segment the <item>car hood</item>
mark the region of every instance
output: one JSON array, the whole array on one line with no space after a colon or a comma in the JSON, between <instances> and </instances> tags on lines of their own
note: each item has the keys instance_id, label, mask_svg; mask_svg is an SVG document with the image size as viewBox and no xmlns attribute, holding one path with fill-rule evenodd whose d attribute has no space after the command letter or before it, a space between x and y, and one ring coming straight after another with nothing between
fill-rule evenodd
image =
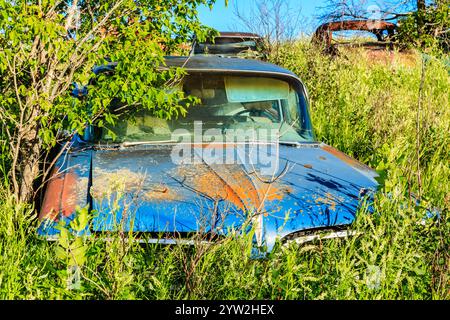
<instances>
[{"instance_id":1,"label":"car hood","mask_svg":"<svg viewBox=\"0 0 450 320\"><path fill-rule=\"evenodd\" d=\"M361 197L377 186L373 171L329 146L312 144L299 147L282 146L279 150L279 165L272 175L258 174L262 165L234 164L217 164L204 158L196 163L173 163L172 158L172 146L137 147L111 151L95 151L92 157L92 185L91 192L93 208L96 212L93 225L93 231L111 231L119 226L138 232L180 232L213 231L226 233L230 228L240 228L251 215L260 214L265 236L284 236L294 231L350 224L354 219ZM225 152L225 147L216 148L216 152Z\"/></svg>"},{"instance_id":2,"label":"car hood","mask_svg":"<svg viewBox=\"0 0 450 320\"><path fill-rule=\"evenodd\" d=\"M245 163L218 164L201 157L194 163L173 163L173 145L139 146L106 150L93 150L84 158L89 159L89 179L83 179L84 183L89 183L86 203L90 203L94 219L90 230L96 232L113 231L121 228L138 232L172 233L209 232L224 234L247 225L245 222L250 221L256 226L258 242L264 243L271 249L277 237L283 237L302 230L348 225L352 223L363 196L377 188L374 171L337 150L324 144L306 144L297 146L280 146L277 150L278 165L272 174L261 174L262 166ZM193 147L193 154L213 148L216 153L230 152L225 146L209 146ZM80 188L84 191L77 197L82 198L86 188ZM65 208L66 216L72 211ZM73 152L70 157L81 156Z\"/></svg>"}]
</instances>

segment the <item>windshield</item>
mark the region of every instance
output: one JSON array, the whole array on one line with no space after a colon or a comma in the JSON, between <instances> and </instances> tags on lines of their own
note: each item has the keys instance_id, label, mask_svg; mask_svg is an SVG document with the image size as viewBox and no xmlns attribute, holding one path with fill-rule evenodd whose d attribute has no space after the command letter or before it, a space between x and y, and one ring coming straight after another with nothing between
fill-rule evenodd
<instances>
[{"instance_id":1,"label":"windshield","mask_svg":"<svg viewBox=\"0 0 450 320\"><path fill-rule=\"evenodd\" d=\"M249 50L258 51L258 39L252 38L234 38L220 37L216 37L214 43L207 42L203 43L199 43L195 45L194 52L196 54L236 54L241 52L245 50Z\"/></svg>"},{"instance_id":2,"label":"windshield","mask_svg":"<svg viewBox=\"0 0 450 320\"><path fill-rule=\"evenodd\" d=\"M188 94L198 98L199 104L189 107L186 117L179 115L178 119L164 120L156 117L148 110L140 110L132 117L124 118L120 117L115 126L109 126L97 129L96 140L102 143L123 143L167 141L179 141L180 137L193 136L200 132L204 141L212 141L211 137L226 136L227 141L232 140L238 141L255 139L259 141L280 141L293 142L312 141L313 139L305 98L302 92L287 82L278 79L261 77L231 76L198 74L186 77L180 86Z\"/></svg>"}]
</instances>

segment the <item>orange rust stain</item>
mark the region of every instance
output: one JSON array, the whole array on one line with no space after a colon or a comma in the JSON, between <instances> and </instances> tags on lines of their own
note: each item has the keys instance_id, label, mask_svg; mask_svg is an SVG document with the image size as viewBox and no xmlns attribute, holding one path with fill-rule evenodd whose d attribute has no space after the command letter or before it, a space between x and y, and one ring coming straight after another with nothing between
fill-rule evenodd
<instances>
[{"instance_id":1,"label":"orange rust stain","mask_svg":"<svg viewBox=\"0 0 450 320\"><path fill-rule=\"evenodd\" d=\"M313 169L313 166L310 164L305 164L303 165L305 168L312 169Z\"/></svg>"},{"instance_id":2,"label":"orange rust stain","mask_svg":"<svg viewBox=\"0 0 450 320\"><path fill-rule=\"evenodd\" d=\"M243 177L244 176L239 177L239 173L235 173L226 181L222 180L217 174L211 171L206 171L196 179L193 181L196 190L209 196L215 199L223 199L228 201L243 209L250 203L254 203L256 207L259 203L259 198L256 190L249 180ZM242 180L240 184L236 183L240 178Z\"/></svg>"},{"instance_id":3,"label":"orange rust stain","mask_svg":"<svg viewBox=\"0 0 450 320\"><path fill-rule=\"evenodd\" d=\"M325 197L317 197L314 201L318 204L325 204L329 206L329 207L332 211L336 211L336 209L337 201L341 202L345 200L344 199L339 197L337 197L332 194L328 192L325 195Z\"/></svg>"},{"instance_id":4,"label":"orange rust stain","mask_svg":"<svg viewBox=\"0 0 450 320\"><path fill-rule=\"evenodd\" d=\"M217 200L222 199L231 203L242 210L263 209L265 201L281 200L289 190L288 188L283 188L277 183L265 183L255 179L251 179L239 166L222 166L213 170L204 165L197 165L190 169L180 168L179 174L186 177L186 183L198 192ZM195 175L191 174L195 171Z\"/></svg>"},{"instance_id":5,"label":"orange rust stain","mask_svg":"<svg viewBox=\"0 0 450 320\"><path fill-rule=\"evenodd\" d=\"M339 159L351 166L365 171L369 171L371 170L369 167L362 163L354 159L342 152L332 147L327 145L323 145L321 148L325 151L335 156Z\"/></svg>"},{"instance_id":6,"label":"orange rust stain","mask_svg":"<svg viewBox=\"0 0 450 320\"><path fill-rule=\"evenodd\" d=\"M99 168L94 168L97 174L94 178L93 184L90 191L93 198L97 199L101 199L110 196L114 193L119 191L136 192L142 189L146 179L145 175L131 171L127 169L122 169L111 172L103 170Z\"/></svg>"},{"instance_id":7,"label":"orange rust stain","mask_svg":"<svg viewBox=\"0 0 450 320\"><path fill-rule=\"evenodd\" d=\"M58 175L56 168L53 173L53 177L50 181L48 185L44 200L39 217L39 219L50 219L54 221L58 221L58 214L61 212L66 217L70 216L75 211L77 199L76 191L77 185L77 178L73 171Z\"/></svg>"},{"instance_id":8,"label":"orange rust stain","mask_svg":"<svg viewBox=\"0 0 450 320\"><path fill-rule=\"evenodd\" d=\"M150 191L144 194L144 198L149 201L174 201L179 200L181 199L179 195L177 194L172 190L168 188L164 187L165 188L161 188Z\"/></svg>"},{"instance_id":9,"label":"orange rust stain","mask_svg":"<svg viewBox=\"0 0 450 320\"><path fill-rule=\"evenodd\" d=\"M336 209L336 204L335 200L327 195L325 198L321 197L316 198L316 203L321 204L325 204L329 206L332 211L335 211Z\"/></svg>"},{"instance_id":10,"label":"orange rust stain","mask_svg":"<svg viewBox=\"0 0 450 320\"><path fill-rule=\"evenodd\" d=\"M168 188L164 185L160 183L156 184L150 182L151 176L126 169L122 169L110 172L95 168L97 174L94 178L94 182L90 192L94 199L110 198L113 194L125 192L129 193L133 193L143 197L146 201L174 201L182 199L175 191ZM150 191L143 192L145 186L145 189L150 188Z\"/></svg>"}]
</instances>

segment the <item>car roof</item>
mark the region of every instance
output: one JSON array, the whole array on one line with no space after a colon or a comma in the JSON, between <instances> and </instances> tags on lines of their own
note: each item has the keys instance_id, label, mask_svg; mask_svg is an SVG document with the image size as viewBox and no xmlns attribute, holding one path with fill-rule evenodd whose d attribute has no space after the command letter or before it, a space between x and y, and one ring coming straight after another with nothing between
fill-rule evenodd
<instances>
[{"instance_id":1,"label":"car roof","mask_svg":"<svg viewBox=\"0 0 450 320\"><path fill-rule=\"evenodd\" d=\"M280 77L289 78L301 83L303 83L296 74L288 70L276 65L258 60L235 58L228 58L211 55L207 56L199 55L195 55L191 56L166 56L165 59L166 65L160 67L161 71L171 67L182 67L189 73L213 72L222 73L239 73L254 74ZM117 62L110 62L109 64L94 67L92 71L96 74L115 70L113 69L117 66Z\"/></svg>"},{"instance_id":2,"label":"car roof","mask_svg":"<svg viewBox=\"0 0 450 320\"><path fill-rule=\"evenodd\" d=\"M186 69L188 73L191 72L209 72L232 73L238 73L261 74L276 76L287 77L301 82L299 78L295 73L276 65L258 60L235 58L228 58L211 55L209 56L196 55L192 56L186 57L178 56L169 56L165 58L167 68L168 67L182 67Z\"/></svg>"},{"instance_id":3,"label":"car roof","mask_svg":"<svg viewBox=\"0 0 450 320\"><path fill-rule=\"evenodd\" d=\"M214 38L250 38L259 39L262 37L258 35L259 34L244 32L219 32L219 35Z\"/></svg>"}]
</instances>

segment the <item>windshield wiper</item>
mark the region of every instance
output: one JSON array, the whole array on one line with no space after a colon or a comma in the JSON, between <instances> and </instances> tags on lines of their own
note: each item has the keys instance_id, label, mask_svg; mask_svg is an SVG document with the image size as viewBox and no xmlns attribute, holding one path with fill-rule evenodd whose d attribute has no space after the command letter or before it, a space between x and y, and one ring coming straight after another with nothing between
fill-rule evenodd
<instances>
[{"instance_id":1,"label":"windshield wiper","mask_svg":"<svg viewBox=\"0 0 450 320\"><path fill-rule=\"evenodd\" d=\"M172 143L176 143L179 141L173 140L164 140L160 141L148 141L130 142L124 142L119 145L122 147L130 147L142 145L150 145L165 144Z\"/></svg>"},{"instance_id":2,"label":"windshield wiper","mask_svg":"<svg viewBox=\"0 0 450 320\"><path fill-rule=\"evenodd\" d=\"M279 144L282 145L292 146L299 147L303 144L302 143L295 141L278 141Z\"/></svg>"},{"instance_id":3,"label":"windshield wiper","mask_svg":"<svg viewBox=\"0 0 450 320\"><path fill-rule=\"evenodd\" d=\"M168 144L179 143L179 141L175 140L163 140L159 141L150 141L128 142L124 142L120 144L120 147L124 147L124 148L142 145L149 145ZM289 146L300 147L307 144L312 144L307 142L304 143L296 141L278 141L279 144ZM243 142L246 143L265 143L269 144L276 143L275 141L256 141L251 140ZM208 144L212 142L204 142L204 143Z\"/></svg>"},{"instance_id":4,"label":"windshield wiper","mask_svg":"<svg viewBox=\"0 0 450 320\"><path fill-rule=\"evenodd\" d=\"M309 146L314 146L319 144L316 142L307 142L289 141L279 141L279 144L282 145L292 146L296 147Z\"/></svg>"}]
</instances>

